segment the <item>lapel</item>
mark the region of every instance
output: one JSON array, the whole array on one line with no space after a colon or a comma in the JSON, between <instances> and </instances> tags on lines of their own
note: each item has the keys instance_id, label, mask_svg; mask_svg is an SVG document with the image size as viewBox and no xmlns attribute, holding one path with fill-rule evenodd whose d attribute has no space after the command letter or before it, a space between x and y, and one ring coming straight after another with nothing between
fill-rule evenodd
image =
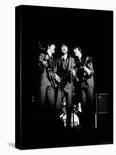
<instances>
[{"instance_id":1,"label":"lapel","mask_svg":"<svg viewBox=\"0 0 116 155\"><path fill-rule=\"evenodd\" d=\"M67 69L68 65L68 57L66 60L62 59L62 65L63 69Z\"/></svg>"}]
</instances>

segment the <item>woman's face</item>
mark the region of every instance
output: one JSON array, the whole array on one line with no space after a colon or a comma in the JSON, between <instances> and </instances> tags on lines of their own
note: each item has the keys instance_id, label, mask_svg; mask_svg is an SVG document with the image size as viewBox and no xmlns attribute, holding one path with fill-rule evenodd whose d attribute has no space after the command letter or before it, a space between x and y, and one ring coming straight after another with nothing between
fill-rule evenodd
<instances>
[{"instance_id":1,"label":"woman's face","mask_svg":"<svg viewBox=\"0 0 116 155\"><path fill-rule=\"evenodd\" d=\"M65 45L64 44L61 48L62 53L64 53L64 54L68 52L68 47Z\"/></svg>"},{"instance_id":2,"label":"woman's face","mask_svg":"<svg viewBox=\"0 0 116 155\"><path fill-rule=\"evenodd\" d=\"M82 55L80 50L77 48L74 49L75 56L77 56L80 60L82 56Z\"/></svg>"}]
</instances>

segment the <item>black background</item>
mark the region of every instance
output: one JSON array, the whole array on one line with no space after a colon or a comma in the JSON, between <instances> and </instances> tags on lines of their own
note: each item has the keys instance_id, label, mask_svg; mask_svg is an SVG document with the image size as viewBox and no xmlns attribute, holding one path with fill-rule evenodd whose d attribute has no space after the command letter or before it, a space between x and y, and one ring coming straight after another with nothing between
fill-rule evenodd
<instances>
[{"instance_id":1,"label":"black background","mask_svg":"<svg viewBox=\"0 0 116 155\"><path fill-rule=\"evenodd\" d=\"M70 50L71 51L75 43L82 48L82 50L86 52L93 57L93 64L95 72L95 83L96 93L102 92L103 93L109 93L110 97L110 108L112 113L113 101L112 102L113 93L113 12L111 11L86 10L82 9L77 9L55 8L50 7L20 6L21 30L21 35L22 33L21 39L22 45L21 43L22 55L22 87L23 101L22 112L24 135L23 134L24 139L24 143L26 147L30 145L32 147L36 145L43 147L49 147L54 145L53 141L51 140L51 145L47 145L50 141L50 140L46 141L46 146L43 139L47 139L45 135L49 135L47 128L42 132L40 129L40 124L39 120L35 114L37 112L37 108L32 105L31 98L35 93L36 81L38 77L37 69L32 62L35 55L39 53L38 45L38 41L49 42L53 42L60 48L61 44L66 42L69 46ZM65 141L65 146L72 144ZM55 135L59 134L58 130L54 131ZM37 142L41 143L39 142L42 141L40 146ZM60 143L57 142L57 145L60 146ZM47 125L50 123L46 123L46 127Z\"/></svg>"},{"instance_id":2,"label":"black background","mask_svg":"<svg viewBox=\"0 0 116 155\"><path fill-rule=\"evenodd\" d=\"M113 21L112 11L103 11L75 9L54 8L49 8L40 7L38 10L38 7L31 7L31 6L27 8L23 7L22 10L22 21L23 29L22 27L23 32L22 32L24 40L23 44L25 49L25 54L27 54L27 58L30 53L34 54L35 49L33 49L37 46L37 42L41 40L45 42L49 41L57 43L60 47L60 43L68 43L69 47L69 48L74 46L72 45L76 43L76 44L81 47L84 52L86 52L93 57L94 67L96 76L96 80L97 84L96 87L99 93L100 92L108 92L110 87L112 90L112 86L113 56Z\"/></svg>"}]
</instances>

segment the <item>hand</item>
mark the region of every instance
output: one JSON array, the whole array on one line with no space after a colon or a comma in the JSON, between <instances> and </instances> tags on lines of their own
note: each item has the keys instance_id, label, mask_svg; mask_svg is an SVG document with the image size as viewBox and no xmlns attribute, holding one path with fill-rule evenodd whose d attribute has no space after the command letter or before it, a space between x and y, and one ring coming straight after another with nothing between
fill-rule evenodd
<instances>
[{"instance_id":1,"label":"hand","mask_svg":"<svg viewBox=\"0 0 116 155\"><path fill-rule=\"evenodd\" d=\"M87 68L85 65L83 68L86 72Z\"/></svg>"},{"instance_id":2,"label":"hand","mask_svg":"<svg viewBox=\"0 0 116 155\"><path fill-rule=\"evenodd\" d=\"M46 54L45 59L48 60L49 58L48 54L47 56Z\"/></svg>"},{"instance_id":3,"label":"hand","mask_svg":"<svg viewBox=\"0 0 116 155\"><path fill-rule=\"evenodd\" d=\"M89 70L85 65L83 68L85 72L89 75L91 74L90 68Z\"/></svg>"},{"instance_id":4,"label":"hand","mask_svg":"<svg viewBox=\"0 0 116 155\"><path fill-rule=\"evenodd\" d=\"M47 63L47 61L43 61L43 64L46 65Z\"/></svg>"}]
</instances>

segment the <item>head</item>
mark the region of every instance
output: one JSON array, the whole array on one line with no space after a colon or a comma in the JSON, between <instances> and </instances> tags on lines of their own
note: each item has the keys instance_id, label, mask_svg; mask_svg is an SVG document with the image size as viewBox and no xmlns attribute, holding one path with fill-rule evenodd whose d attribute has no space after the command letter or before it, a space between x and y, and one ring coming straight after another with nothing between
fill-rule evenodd
<instances>
[{"instance_id":1,"label":"head","mask_svg":"<svg viewBox=\"0 0 116 155\"><path fill-rule=\"evenodd\" d=\"M61 52L64 54L66 54L68 51L68 46L67 46L63 44L61 48Z\"/></svg>"},{"instance_id":2,"label":"head","mask_svg":"<svg viewBox=\"0 0 116 155\"><path fill-rule=\"evenodd\" d=\"M48 48L47 52L48 52L50 56L54 53L55 53L55 44L52 44L48 46Z\"/></svg>"},{"instance_id":3,"label":"head","mask_svg":"<svg viewBox=\"0 0 116 155\"><path fill-rule=\"evenodd\" d=\"M73 51L74 51L75 56L77 56L80 60L82 56L82 52L80 48L76 47L75 47Z\"/></svg>"}]
</instances>

